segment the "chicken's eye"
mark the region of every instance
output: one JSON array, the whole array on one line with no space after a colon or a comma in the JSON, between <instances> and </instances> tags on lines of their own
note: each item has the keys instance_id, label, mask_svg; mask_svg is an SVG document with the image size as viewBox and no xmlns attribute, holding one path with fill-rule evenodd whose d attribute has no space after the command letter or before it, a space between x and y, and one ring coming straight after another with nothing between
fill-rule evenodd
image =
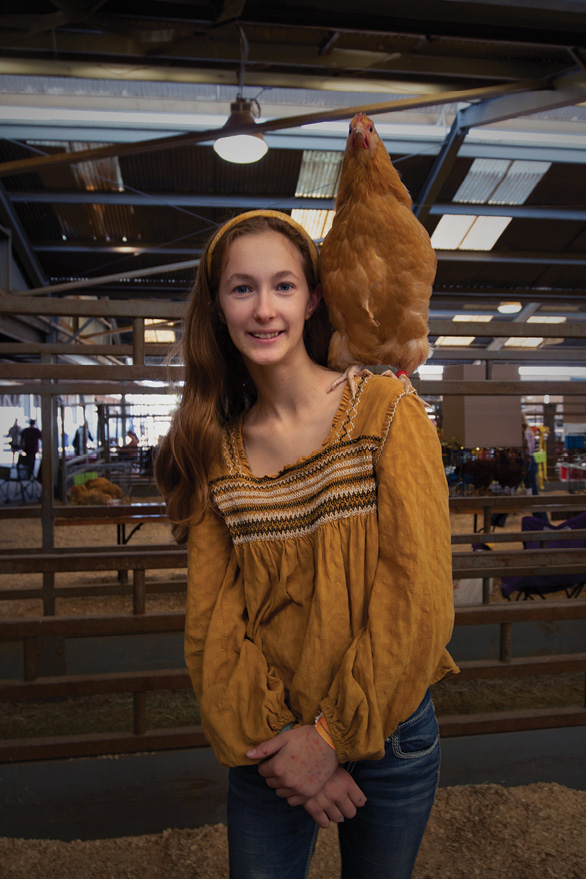
<instances>
[{"instance_id":1,"label":"chicken's eye","mask_svg":"<svg viewBox=\"0 0 586 879\"><path fill-rule=\"evenodd\" d=\"M373 130L373 126L370 126L369 129L370 132L372 133L374 129Z\"/></svg>"},{"instance_id":2,"label":"chicken's eye","mask_svg":"<svg viewBox=\"0 0 586 879\"><path fill-rule=\"evenodd\" d=\"M349 128L349 133L352 133L352 127L350 123Z\"/></svg>"}]
</instances>

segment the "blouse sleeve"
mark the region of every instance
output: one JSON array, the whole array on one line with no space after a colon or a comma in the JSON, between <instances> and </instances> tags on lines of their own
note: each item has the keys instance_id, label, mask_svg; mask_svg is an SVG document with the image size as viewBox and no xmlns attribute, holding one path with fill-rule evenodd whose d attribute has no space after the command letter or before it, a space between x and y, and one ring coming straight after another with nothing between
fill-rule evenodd
<instances>
[{"instance_id":1,"label":"blouse sleeve","mask_svg":"<svg viewBox=\"0 0 586 879\"><path fill-rule=\"evenodd\" d=\"M185 636L185 659L200 707L203 729L219 761L226 766L242 765L251 762L245 756L246 750L272 737L295 718L285 702L285 688L274 669L269 666L262 653L247 636L247 618L242 577L227 527L221 517L210 510L200 524L190 529L188 544L188 587Z\"/></svg>"},{"instance_id":2,"label":"blouse sleeve","mask_svg":"<svg viewBox=\"0 0 586 879\"><path fill-rule=\"evenodd\" d=\"M385 739L418 708L429 685L458 670L445 648L451 636L454 616L448 494L439 440L420 400L413 393L402 395L388 415L381 445L375 459L379 545L379 558L370 596L367 622L347 649L328 693L321 705L333 738L340 761L383 758Z\"/></svg>"}]
</instances>

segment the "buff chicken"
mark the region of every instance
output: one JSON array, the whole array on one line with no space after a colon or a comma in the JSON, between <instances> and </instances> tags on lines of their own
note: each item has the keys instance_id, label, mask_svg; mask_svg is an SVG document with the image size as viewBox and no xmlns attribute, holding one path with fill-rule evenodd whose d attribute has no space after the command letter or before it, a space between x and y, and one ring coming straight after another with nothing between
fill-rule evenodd
<instances>
[{"instance_id":1,"label":"buff chicken","mask_svg":"<svg viewBox=\"0 0 586 879\"><path fill-rule=\"evenodd\" d=\"M322 289L334 330L328 353L329 366L343 371L358 365L384 364L411 373L429 357L431 351L428 341L428 306L436 270L436 257L427 232L411 211L411 199L370 119L359 112L352 120L342 165L333 224L322 245L320 260Z\"/></svg>"}]
</instances>

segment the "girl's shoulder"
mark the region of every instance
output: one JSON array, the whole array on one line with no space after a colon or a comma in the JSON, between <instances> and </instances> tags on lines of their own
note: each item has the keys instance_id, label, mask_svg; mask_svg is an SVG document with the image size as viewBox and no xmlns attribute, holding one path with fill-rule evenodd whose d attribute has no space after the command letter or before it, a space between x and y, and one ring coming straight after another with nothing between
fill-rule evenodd
<instances>
[{"instance_id":1,"label":"girl's shoulder","mask_svg":"<svg viewBox=\"0 0 586 879\"><path fill-rule=\"evenodd\" d=\"M360 379L357 393L352 405L356 411L355 423L360 432L380 436L386 432L399 406L404 400L411 398L419 403L418 409L422 405L413 388L406 388L402 381L393 376L373 374ZM405 408L412 409L409 405Z\"/></svg>"}]
</instances>

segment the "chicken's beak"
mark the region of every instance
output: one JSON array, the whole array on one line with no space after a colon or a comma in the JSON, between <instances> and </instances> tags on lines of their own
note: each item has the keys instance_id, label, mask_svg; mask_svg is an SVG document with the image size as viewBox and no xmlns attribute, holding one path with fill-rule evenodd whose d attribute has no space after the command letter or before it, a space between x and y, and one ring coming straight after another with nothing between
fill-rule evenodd
<instances>
[{"instance_id":1,"label":"chicken's beak","mask_svg":"<svg viewBox=\"0 0 586 879\"><path fill-rule=\"evenodd\" d=\"M352 149L356 150L359 145L361 144L363 148L368 149L369 145L369 140L368 135L363 126L357 125L352 132Z\"/></svg>"}]
</instances>

